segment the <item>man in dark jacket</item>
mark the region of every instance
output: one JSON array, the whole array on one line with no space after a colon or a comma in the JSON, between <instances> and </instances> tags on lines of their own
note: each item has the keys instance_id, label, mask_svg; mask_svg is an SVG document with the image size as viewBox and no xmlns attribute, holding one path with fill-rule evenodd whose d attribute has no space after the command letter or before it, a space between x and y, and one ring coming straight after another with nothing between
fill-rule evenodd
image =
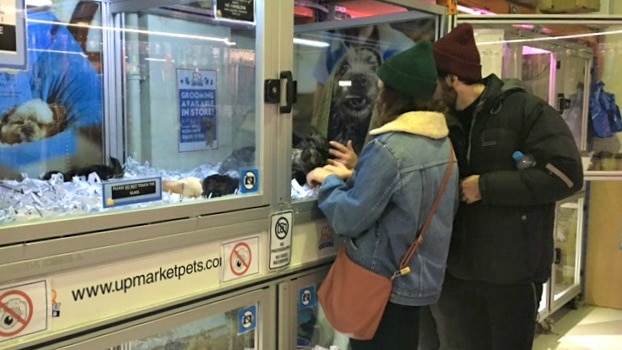
<instances>
[{"instance_id":1,"label":"man in dark jacket","mask_svg":"<svg viewBox=\"0 0 622 350\"><path fill-rule=\"evenodd\" d=\"M482 80L480 58L470 24L461 24L433 45L439 78L438 96L454 109L459 124L452 138L460 166L462 200L455 221L446 277L440 302L435 310L442 342L449 340L457 343L449 348L463 350L529 350L532 346L537 312L544 282L550 277L553 258L553 234L555 202L571 195L583 187L583 176L580 155L570 130L556 110L539 98L525 91L519 81L503 81L493 74ZM516 150L535 157L535 166L519 171L512 156Z\"/></svg>"}]
</instances>

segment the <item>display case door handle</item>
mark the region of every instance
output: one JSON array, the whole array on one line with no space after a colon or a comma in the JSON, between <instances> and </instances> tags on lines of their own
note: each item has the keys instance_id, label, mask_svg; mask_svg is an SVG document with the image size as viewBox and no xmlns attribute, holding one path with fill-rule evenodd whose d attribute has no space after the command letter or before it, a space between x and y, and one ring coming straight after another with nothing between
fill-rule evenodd
<instances>
[{"instance_id":1,"label":"display case door handle","mask_svg":"<svg viewBox=\"0 0 622 350\"><path fill-rule=\"evenodd\" d=\"M284 71L280 73L280 79L286 79L286 106L280 106L280 113L284 114L285 113L291 113L293 104L296 103L297 91L297 81L293 81L293 76L291 71Z\"/></svg>"}]
</instances>

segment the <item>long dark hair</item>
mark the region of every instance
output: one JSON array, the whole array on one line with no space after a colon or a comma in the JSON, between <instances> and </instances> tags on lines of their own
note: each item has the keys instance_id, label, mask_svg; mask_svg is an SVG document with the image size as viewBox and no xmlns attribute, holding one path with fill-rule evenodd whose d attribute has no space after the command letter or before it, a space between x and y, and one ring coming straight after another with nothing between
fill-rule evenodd
<instances>
[{"instance_id":1,"label":"long dark hair","mask_svg":"<svg viewBox=\"0 0 622 350\"><path fill-rule=\"evenodd\" d=\"M431 111L440 112L446 115L449 110L443 102L438 100L417 98L403 93L388 86L384 85L380 90L376 101L371 123L370 129L375 129L394 120L399 116L405 113L413 111Z\"/></svg>"}]
</instances>

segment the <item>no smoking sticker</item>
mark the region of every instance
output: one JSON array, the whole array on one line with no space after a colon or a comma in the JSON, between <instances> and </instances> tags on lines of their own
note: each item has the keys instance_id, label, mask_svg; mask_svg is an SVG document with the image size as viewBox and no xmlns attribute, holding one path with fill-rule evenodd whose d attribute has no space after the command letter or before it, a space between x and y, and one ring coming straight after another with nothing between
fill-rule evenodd
<instances>
[{"instance_id":1,"label":"no smoking sticker","mask_svg":"<svg viewBox=\"0 0 622 350\"><path fill-rule=\"evenodd\" d=\"M245 239L229 242L223 244L223 255L227 260L226 268L223 268L223 281L228 281L250 275L255 274L259 272L259 236L254 236Z\"/></svg>"},{"instance_id":2,"label":"no smoking sticker","mask_svg":"<svg viewBox=\"0 0 622 350\"><path fill-rule=\"evenodd\" d=\"M4 287L0 287L0 342L6 341L15 338L41 331L46 330L48 326L47 297L47 289L48 283L44 281L28 283Z\"/></svg>"}]
</instances>

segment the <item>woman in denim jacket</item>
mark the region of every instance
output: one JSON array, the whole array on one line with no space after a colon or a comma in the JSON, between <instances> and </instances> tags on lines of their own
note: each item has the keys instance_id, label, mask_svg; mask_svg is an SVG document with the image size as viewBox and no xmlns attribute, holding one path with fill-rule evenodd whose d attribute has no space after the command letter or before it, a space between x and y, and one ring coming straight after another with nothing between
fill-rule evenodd
<instances>
[{"instance_id":1,"label":"woman in denim jacket","mask_svg":"<svg viewBox=\"0 0 622 350\"><path fill-rule=\"evenodd\" d=\"M356 263L370 270L388 277L392 276L426 218L443 181L450 159L451 149L445 117L439 105L432 101L437 79L430 42L421 42L384 63L377 71L380 90L376 107L376 113L370 133L373 137L363 150L353 171L335 161L330 161L328 166L315 169L307 175L309 185L320 185L318 199L319 206L338 236L346 239L347 254ZM411 273L395 279L391 296L374 339L366 341L351 339L351 349L400 349L415 348L418 341L418 307L436 302L439 297L444 275L454 214L458 199L458 172L455 166L450 180L427 232L425 242L417 251L410 263Z\"/></svg>"}]
</instances>

